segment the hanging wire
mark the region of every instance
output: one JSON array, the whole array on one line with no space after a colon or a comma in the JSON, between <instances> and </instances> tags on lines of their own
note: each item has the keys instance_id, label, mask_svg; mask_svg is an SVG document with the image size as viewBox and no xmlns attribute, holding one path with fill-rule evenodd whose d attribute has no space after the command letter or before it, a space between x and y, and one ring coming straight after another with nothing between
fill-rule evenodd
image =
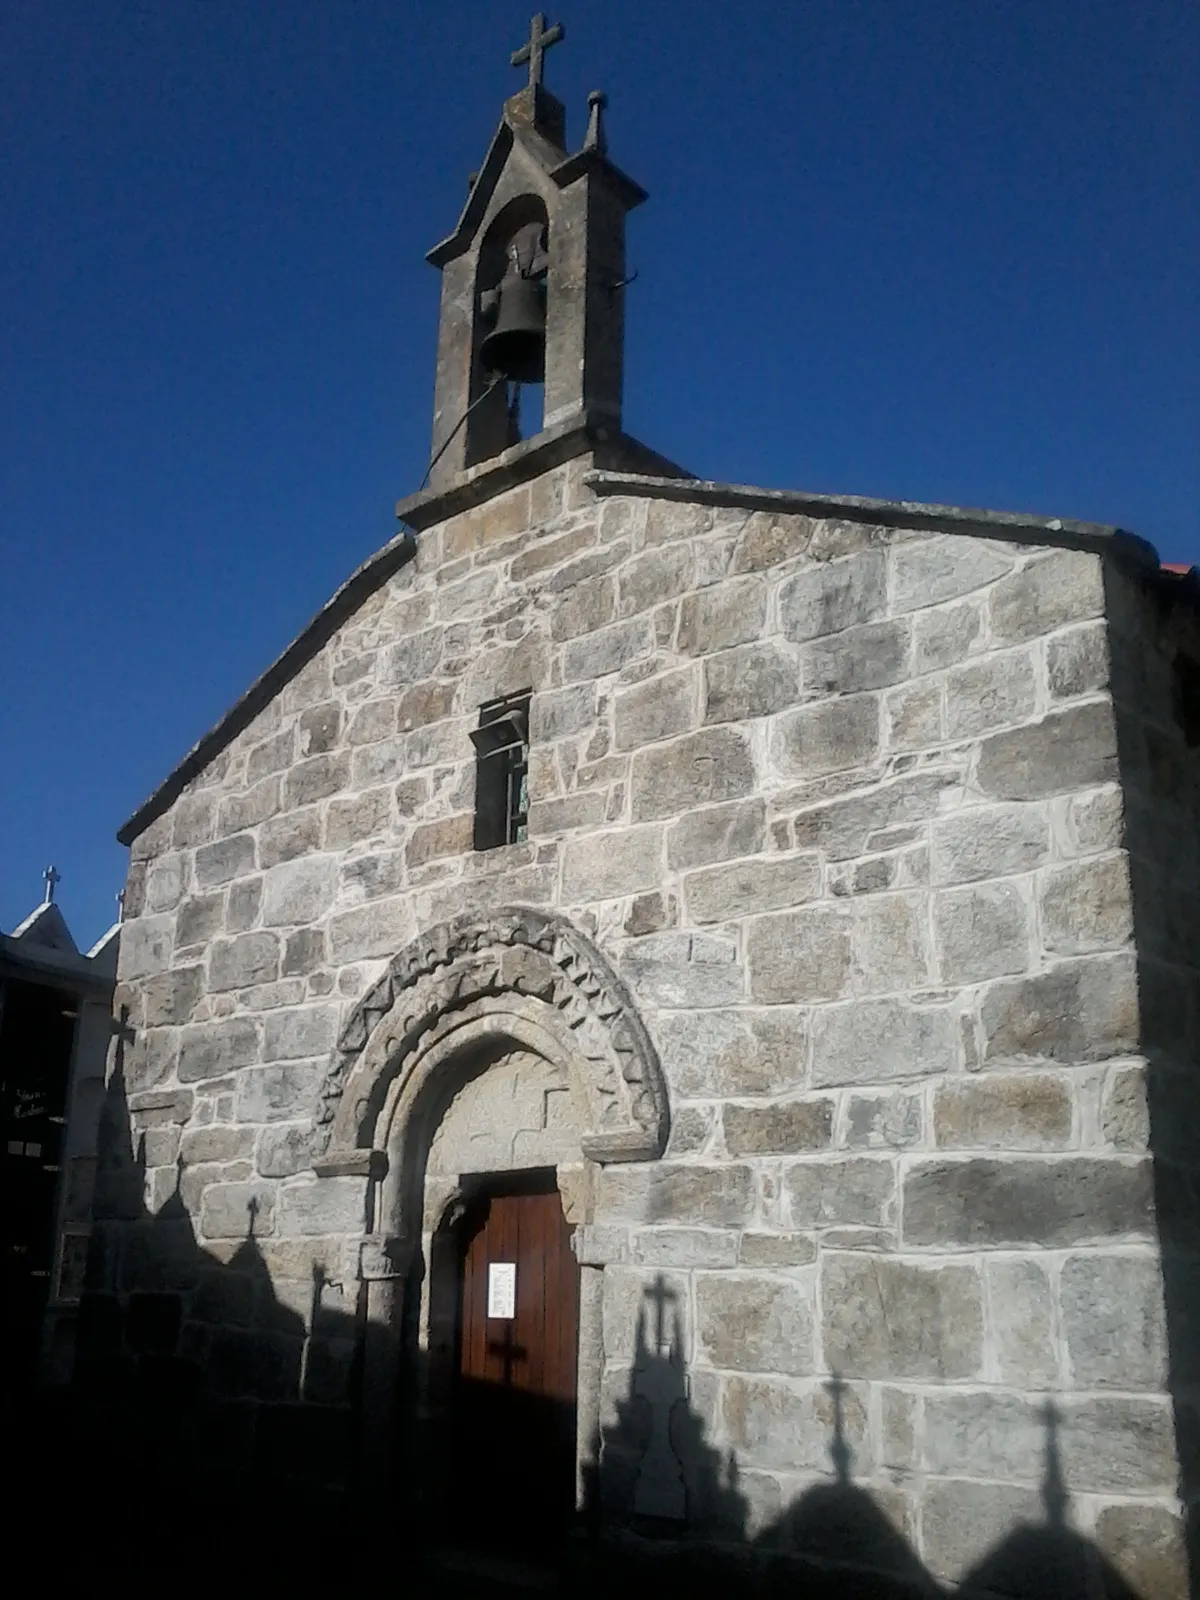
<instances>
[{"instance_id":1,"label":"hanging wire","mask_svg":"<svg viewBox=\"0 0 1200 1600\"><path fill-rule=\"evenodd\" d=\"M496 374L489 385L465 410L447 437L431 459L419 488L423 489L427 484L432 471L476 407L484 402L504 380L504 374Z\"/></svg>"}]
</instances>

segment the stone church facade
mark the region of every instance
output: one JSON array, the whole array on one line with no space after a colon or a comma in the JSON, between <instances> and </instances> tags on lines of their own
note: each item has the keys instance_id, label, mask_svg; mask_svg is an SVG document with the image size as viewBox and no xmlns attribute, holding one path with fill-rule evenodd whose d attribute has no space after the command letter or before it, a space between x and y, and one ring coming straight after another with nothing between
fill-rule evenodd
<instances>
[{"instance_id":1,"label":"stone church facade","mask_svg":"<svg viewBox=\"0 0 1200 1600\"><path fill-rule=\"evenodd\" d=\"M131 849L110 1089L117 1110L89 1283L107 1362L130 1366L155 1340L197 1368L191 1440L246 1473L302 1476L311 1440L330 1489L403 1475L434 1520L455 1401L456 1225L491 1183L550 1173L577 1263L574 1423L578 1499L594 1494L604 1520L663 1538L722 1535L722 1499L735 1472L742 1540L776 1524L805 1489L847 1473L937 1578L961 1581L1015 1530L1061 1515L1144 1595L1185 1596L1184 1502L1194 1490L1200 906L1200 613L1194 580L1169 579L1141 540L1097 525L722 486L688 476L620 432L623 215L643 194L608 159L598 98L582 152L565 153L561 109L537 80L512 100L456 233L432 254L444 280L432 483L399 507L404 531L359 571L121 833ZM515 443L504 388L484 384L479 353L510 237L533 221L544 230L545 426ZM732 1476L716 1491L670 1419L680 1405ZM482 810L497 726L511 784L499 824ZM134 1301L159 1332L130 1337Z\"/></svg>"}]
</instances>

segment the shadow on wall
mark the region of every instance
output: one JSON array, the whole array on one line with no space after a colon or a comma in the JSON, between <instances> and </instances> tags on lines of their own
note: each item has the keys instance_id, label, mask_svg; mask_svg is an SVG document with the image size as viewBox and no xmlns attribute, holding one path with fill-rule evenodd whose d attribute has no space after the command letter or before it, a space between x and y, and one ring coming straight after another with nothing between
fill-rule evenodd
<instances>
[{"instance_id":1,"label":"shadow on wall","mask_svg":"<svg viewBox=\"0 0 1200 1600\"><path fill-rule=\"evenodd\" d=\"M1200 584L1155 571L1132 575L1111 568L1106 572L1109 672L1116 727L1116 758L1124 799L1120 841L1128 852L1141 1050L1147 1063L1145 1083L1137 1066L1115 1068L1104 1103L1105 1134L1120 1147L1151 1152L1167 1326L1168 1372L1180 1466L1179 1497L1189 1509L1187 1535L1192 1594L1200 1594L1200 1235Z\"/></svg>"},{"instance_id":2,"label":"shadow on wall","mask_svg":"<svg viewBox=\"0 0 1200 1600\"><path fill-rule=\"evenodd\" d=\"M417 1461L392 1485L355 1483L358 1317L323 1306L324 1268L314 1265L306 1305L286 1304L272 1280L250 1201L245 1236L224 1261L199 1246L181 1193L187 1170L177 1166L175 1190L155 1214L144 1203L145 1133L133 1147L119 1041L101 1135L98 1216L75 1385L65 1416L33 1416L7 1437L22 1440L20 1486L8 1508L29 1539L64 1537L64 1469L73 1483L68 1550L92 1576L187 1560L233 1577L386 1578L390 1588L415 1597L511 1593L502 1585L427 1571L419 1556L433 1523L420 1511L429 1464ZM860 1403L851 1386L835 1379L827 1387L829 1474L781 1510L753 1509L758 1492L731 1453L724 1455L707 1442L668 1289L660 1277L640 1310L629 1385L592 1453L583 1514L564 1547L544 1550L563 1566L560 1592L584 1597L672 1595L821 1600L939 1600L948 1595L875 1496L856 1483L848 1410ZM1162 1587L1136 1592L1068 1521L1068 1490L1060 1471L1054 1407L1046 1406L1042 1521L1012 1529L953 1590L965 1600L1155 1600ZM465 1504L452 1510L449 1537L473 1516ZM519 1396L505 1396L512 1425L522 1427ZM512 1473L512 1459L484 1464L494 1474Z\"/></svg>"},{"instance_id":3,"label":"shadow on wall","mask_svg":"<svg viewBox=\"0 0 1200 1600\"><path fill-rule=\"evenodd\" d=\"M174 1190L154 1213L145 1205L147 1140L169 1132L170 1106L138 1114L153 1124L134 1138L125 1082L125 1053L131 1031L117 1026L114 1061L99 1129L94 1228L80 1310L75 1372L69 1392L17 1401L9 1420L30 1442L22 1477L22 1504L37 1519L52 1502L58 1530L63 1457L70 1459L84 1491L75 1497L72 1528L102 1555L112 1549L112 1526L128 1523L131 1553L181 1537L183 1509L201 1492L225 1535L249 1533L251 1522L272 1503L299 1517L309 1508L327 1509L344 1489L347 1463L352 1462L357 1318L323 1303L330 1277L321 1263L306 1264L310 1279L281 1298L255 1230L258 1207L252 1192L244 1202L245 1234L221 1259L200 1246L183 1196L189 1170L177 1158Z\"/></svg>"},{"instance_id":4,"label":"shadow on wall","mask_svg":"<svg viewBox=\"0 0 1200 1600\"><path fill-rule=\"evenodd\" d=\"M872 1494L853 1482L853 1451L846 1436L845 1407L851 1387L835 1377L826 1385L831 1477L804 1490L780 1515L756 1519L734 1454L723 1455L705 1441L705 1424L692 1405L679 1325L665 1326L669 1293L661 1277L649 1293L654 1327L648 1336L646 1308L639 1317L633 1376L614 1423L604 1429L588 1492L591 1544L568 1590L593 1597L613 1591L632 1597L685 1593L694 1597L792 1597L803 1600L940 1600L947 1594ZM1017 1526L961 1579L953 1592L964 1600L1151 1600L1137 1595L1093 1544L1067 1525L1069 1497L1062 1476L1057 1443L1057 1411L1050 1402L1045 1408L1044 1521ZM621 1530L612 1537L601 1537L601 1527Z\"/></svg>"}]
</instances>

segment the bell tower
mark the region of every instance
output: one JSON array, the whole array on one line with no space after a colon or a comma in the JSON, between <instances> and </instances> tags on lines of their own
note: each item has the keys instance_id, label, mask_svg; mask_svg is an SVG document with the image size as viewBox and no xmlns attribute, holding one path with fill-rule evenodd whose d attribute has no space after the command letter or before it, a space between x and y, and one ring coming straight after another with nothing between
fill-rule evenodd
<instances>
[{"instance_id":1,"label":"bell tower","mask_svg":"<svg viewBox=\"0 0 1200 1600\"><path fill-rule=\"evenodd\" d=\"M426 256L442 272L430 488L443 490L520 443L520 390L544 385L540 440L592 429L602 437L620 434L622 406L626 214L646 198L645 192L608 159L604 124L605 96L592 93L583 146L573 154L566 149L566 108L544 86L545 52L565 36L540 13L532 19L529 40L512 55L512 66L528 66L528 83L505 103L502 118L455 230Z\"/></svg>"}]
</instances>

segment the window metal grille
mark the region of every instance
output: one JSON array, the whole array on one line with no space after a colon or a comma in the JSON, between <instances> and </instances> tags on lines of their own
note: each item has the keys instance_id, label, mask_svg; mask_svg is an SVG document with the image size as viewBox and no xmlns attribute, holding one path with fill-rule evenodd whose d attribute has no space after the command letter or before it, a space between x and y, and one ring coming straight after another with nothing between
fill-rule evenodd
<instances>
[{"instance_id":1,"label":"window metal grille","mask_svg":"<svg viewBox=\"0 0 1200 1600\"><path fill-rule=\"evenodd\" d=\"M528 791L529 709L531 695L529 691L484 704L480 710L479 727L470 734L476 750L476 791L474 848L481 851L524 840L527 836Z\"/></svg>"}]
</instances>

